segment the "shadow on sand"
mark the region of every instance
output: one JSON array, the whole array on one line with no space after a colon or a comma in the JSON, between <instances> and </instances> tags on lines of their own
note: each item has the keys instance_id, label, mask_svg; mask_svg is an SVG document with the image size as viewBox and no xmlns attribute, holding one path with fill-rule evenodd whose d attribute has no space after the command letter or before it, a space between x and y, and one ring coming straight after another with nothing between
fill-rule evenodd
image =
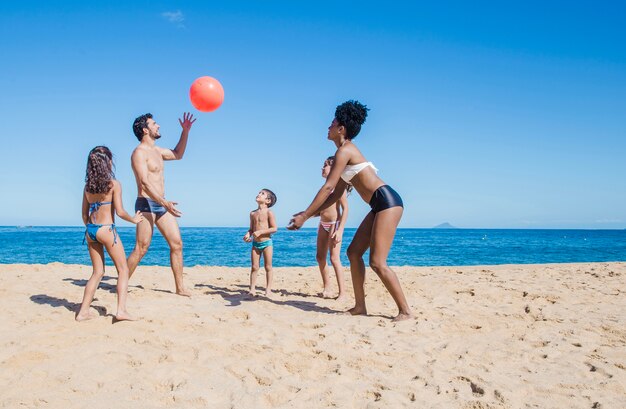
<instances>
[{"instance_id":1,"label":"shadow on sand","mask_svg":"<svg viewBox=\"0 0 626 409\"><path fill-rule=\"evenodd\" d=\"M65 308L69 311L76 313L80 307L80 303L71 302L64 298L63 299L51 296L44 294L38 294L30 296L30 300L38 304L43 305L49 305L56 308L60 307ZM108 314L105 307L92 305L91 307L97 311L100 316L104 316ZM94 298L94 302L98 299Z\"/></svg>"},{"instance_id":2,"label":"shadow on sand","mask_svg":"<svg viewBox=\"0 0 626 409\"><path fill-rule=\"evenodd\" d=\"M229 306L239 306L243 301L248 302L257 300L270 302L277 305L284 305L300 309L300 310L324 313L329 314L336 314L340 312L326 307L319 307L316 303L308 301L289 300L283 301L274 298L270 298L260 295L252 297L248 293L247 286L243 285L237 285L237 287L246 289L233 289L206 284L196 284L195 288L207 288L211 291L205 291L204 294L219 295L231 304ZM290 292L286 290L278 290L274 292L275 295L288 296L311 297L307 294Z\"/></svg>"},{"instance_id":3,"label":"shadow on sand","mask_svg":"<svg viewBox=\"0 0 626 409\"><path fill-rule=\"evenodd\" d=\"M105 290L111 293L117 293L117 278L110 276L104 276L100 282L97 290ZM81 287L85 287L89 279L86 279L64 278L63 281L67 281L77 286ZM129 284L128 289L144 289L144 287L140 285L133 286ZM104 281L110 281L114 280L115 284L111 284Z\"/></svg>"},{"instance_id":4,"label":"shadow on sand","mask_svg":"<svg viewBox=\"0 0 626 409\"><path fill-rule=\"evenodd\" d=\"M100 289L108 291L112 293L116 293L116 277L108 276L104 275L98 287ZM67 281L73 284L80 287L85 287L89 279L86 279L64 278L63 281ZM111 284L104 281L109 281L111 280L115 280L115 284Z\"/></svg>"}]
</instances>

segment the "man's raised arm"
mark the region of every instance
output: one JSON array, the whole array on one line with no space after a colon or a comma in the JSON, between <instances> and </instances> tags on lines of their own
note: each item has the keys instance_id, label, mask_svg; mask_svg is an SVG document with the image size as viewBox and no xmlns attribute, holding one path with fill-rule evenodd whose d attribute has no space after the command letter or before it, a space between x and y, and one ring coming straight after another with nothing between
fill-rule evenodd
<instances>
[{"instance_id":1,"label":"man's raised arm","mask_svg":"<svg viewBox=\"0 0 626 409\"><path fill-rule=\"evenodd\" d=\"M179 122L182 128L181 136L175 148L174 149L160 148L161 153L163 160L179 160L183 158L186 149L188 137L189 132L193 124L196 120L191 113L184 113L182 121L179 117Z\"/></svg>"}]
</instances>

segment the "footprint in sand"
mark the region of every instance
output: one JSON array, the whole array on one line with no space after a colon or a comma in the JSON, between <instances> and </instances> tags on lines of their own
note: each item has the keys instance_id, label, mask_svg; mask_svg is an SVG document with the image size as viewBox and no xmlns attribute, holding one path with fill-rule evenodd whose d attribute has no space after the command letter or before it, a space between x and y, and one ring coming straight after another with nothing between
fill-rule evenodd
<instances>
[{"instance_id":1,"label":"footprint in sand","mask_svg":"<svg viewBox=\"0 0 626 409\"><path fill-rule=\"evenodd\" d=\"M173 359L167 354L161 354L158 360L158 363L169 362L173 362Z\"/></svg>"},{"instance_id":2,"label":"footprint in sand","mask_svg":"<svg viewBox=\"0 0 626 409\"><path fill-rule=\"evenodd\" d=\"M457 294L468 294L473 297L474 295L475 297L475 293L474 289L467 289L463 290L459 290L454 292Z\"/></svg>"},{"instance_id":3,"label":"footprint in sand","mask_svg":"<svg viewBox=\"0 0 626 409\"><path fill-rule=\"evenodd\" d=\"M318 345L317 341L311 340L303 340L302 343L305 346L310 348L315 347Z\"/></svg>"},{"instance_id":4,"label":"footprint in sand","mask_svg":"<svg viewBox=\"0 0 626 409\"><path fill-rule=\"evenodd\" d=\"M599 367L598 367L593 364L589 362L585 362L586 365L590 368L590 372L596 372L608 378L613 378L613 375L607 372L603 369Z\"/></svg>"},{"instance_id":5,"label":"footprint in sand","mask_svg":"<svg viewBox=\"0 0 626 409\"><path fill-rule=\"evenodd\" d=\"M314 354L318 355L322 358L324 358L324 357L329 361L335 360L338 358L334 356L321 350L313 350Z\"/></svg>"},{"instance_id":6,"label":"footprint in sand","mask_svg":"<svg viewBox=\"0 0 626 409\"><path fill-rule=\"evenodd\" d=\"M367 393L367 397L370 399L372 399L377 402L378 401L382 398L382 394L380 392L376 391L368 391Z\"/></svg>"},{"instance_id":7,"label":"footprint in sand","mask_svg":"<svg viewBox=\"0 0 626 409\"><path fill-rule=\"evenodd\" d=\"M506 398L498 390L494 390L494 397L499 401L504 404L505 402L506 404Z\"/></svg>"},{"instance_id":8,"label":"footprint in sand","mask_svg":"<svg viewBox=\"0 0 626 409\"><path fill-rule=\"evenodd\" d=\"M250 318L250 314L244 311L239 310L235 312L234 311L233 316L236 318L244 321L248 321Z\"/></svg>"},{"instance_id":9,"label":"footprint in sand","mask_svg":"<svg viewBox=\"0 0 626 409\"><path fill-rule=\"evenodd\" d=\"M137 368L143 365L143 362L139 360L133 359L131 359L127 361L128 366L135 368Z\"/></svg>"},{"instance_id":10,"label":"footprint in sand","mask_svg":"<svg viewBox=\"0 0 626 409\"><path fill-rule=\"evenodd\" d=\"M253 376L258 384L258 385L263 386L270 386L272 385L272 381L270 377L256 374L252 373Z\"/></svg>"},{"instance_id":11,"label":"footprint in sand","mask_svg":"<svg viewBox=\"0 0 626 409\"><path fill-rule=\"evenodd\" d=\"M463 381L468 382L471 389L473 395L476 396L483 396L485 393L484 389L476 384L472 380L468 378L463 376L460 376L456 379Z\"/></svg>"}]
</instances>

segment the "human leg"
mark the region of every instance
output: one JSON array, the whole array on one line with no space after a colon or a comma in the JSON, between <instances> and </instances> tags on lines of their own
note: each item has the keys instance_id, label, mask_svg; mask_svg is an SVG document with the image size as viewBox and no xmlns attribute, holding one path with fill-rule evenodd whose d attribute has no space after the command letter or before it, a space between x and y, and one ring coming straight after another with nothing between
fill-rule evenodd
<instances>
[{"instance_id":1,"label":"human leg","mask_svg":"<svg viewBox=\"0 0 626 409\"><path fill-rule=\"evenodd\" d=\"M379 212L375 216L371 232L370 247L370 266L380 278L398 306L399 312L394 321L404 320L412 317L411 311L397 276L393 270L387 265L387 259L403 210L402 206L395 206Z\"/></svg>"},{"instance_id":2,"label":"human leg","mask_svg":"<svg viewBox=\"0 0 626 409\"><path fill-rule=\"evenodd\" d=\"M321 294L322 298L326 298L330 296L330 283L329 276L327 270L327 256L330 238L330 234L320 224L318 227L317 237L316 258L320 272L322 277L323 285L323 290Z\"/></svg>"},{"instance_id":3,"label":"human leg","mask_svg":"<svg viewBox=\"0 0 626 409\"><path fill-rule=\"evenodd\" d=\"M102 241L114 264L118 273L117 290L117 311L115 316L117 320L134 320L134 317L127 312L126 305L128 287L129 273L129 269L127 263L123 245L121 238L117 237L117 243L115 243L109 238L103 239Z\"/></svg>"},{"instance_id":4,"label":"human leg","mask_svg":"<svg viewBox=\"0 0 626 409\"><path fill-rule=\"evenodd\" d=\"M328 246L330 254L330 260L334 270L336 276L338 287L338 295L336 299L339 301L343 301L347 296L345 292L345 286L343 272L343 268L341 264L340 255L341 247L341 243L335 243L331 238L328 242ZM334 225L329 234L329 239L334 232L336 228Z\"/></svg>"},{"instance_id":5,"label":"human leg","mask_svg":"<svg viewBox=\"0 0 626 409\"><path fill-rule=\"evenodd\" d=\"M256 284L257 276L260 265L261 251L253 247L252 246L251 253L251 264L250 281L250 285L249 294L253 296L256 295Z\"/></svg>"},{"instance_id":6,"label":"human leg","mask_svg":"<svg viewBox=\"0 0 626 409\"><path fill-rule=\"evenodd\" d=\"M266 273L266 287L265 294L267 297L271 297L271 292L273 281L273 270L272 266L273 256L273 245L270 245L263 250L264 266Z\"/></svg>"},{"instance_id":7,"label":"human leg","mask_svg":"<svg viewBox=\"0 0 626 409\"><path fill-rule=\"evenodd\" d=\"M191 292L186 289L183 282L183 245L179 227L175 218L171 213L166 213L156 220L156 225L166 240L170 249L170 262L175 281L176 290L176 294L184 296L191 296Z\"/></svg>"},{"instance_id":8,"label":"human leg","mask_svg":"<svg viewBox=\"0 0 626 409\"><path fill-rule=\"evenodd\" d=\"M89 309L97 288L104 274L104 250L102 244L92 241L88 239L88 249L93 268L91 277L89 279L85 287L83 298L80 308L75 317L76 321L82 321L94 318L90 313Z\"/></svg>"},{"instance_id":9,"label":"human leg","mask_svg":"<svg viewBox=\"0 0 626 409\"><path fill-rule=\"evenodd\" d=\"M155 220L155 215L149 212L142 212L144 220L136 225L136 242L133 250L128 258L127 262L129 270L129 280L136 268L149 249L153 235Z\"/></svg>"},{"instance_id":10,"label":"human leg","mask_svg":"<svg viewBox=\"0 0 626 409\"><path fill-rule=\"evenodd\" d=\"M365 278L365 265L362 257L369 246L370 242L370 236L375 213L370 212L366 216L358 228L352 241L348 248L347 253L350 263L350 267L353 284L355 299L355 306L347 311L353 315L363 315L367 314L364 286Z\"/></svg>"}]
</instances>

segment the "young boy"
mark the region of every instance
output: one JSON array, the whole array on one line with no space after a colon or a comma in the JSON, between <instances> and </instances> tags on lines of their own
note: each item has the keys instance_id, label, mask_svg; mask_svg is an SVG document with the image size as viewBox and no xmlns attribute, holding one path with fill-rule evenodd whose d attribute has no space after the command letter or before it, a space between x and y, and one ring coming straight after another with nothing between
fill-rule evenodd
<instances>
[{"instance_id":1,"label":"young boy","mask_svg":"<svg viewBox=\"0 0 626 409\"><path fill-rule=\"evenodd\" d=\"M263 254L267 280L265 294L267 297L271 297L272 273L272 265L273 247L271 235L277 231L275 218L273 212L268 209L275 204L277 199L275 194L270 189L262 189L256 197L258 208L250 213L250 227L243 239L247 242L252 242L251 257L251 261L250 286L249 295L256 296L255 290L257 275L260 265L260 260Z\"/></svg>"}]
</instances>

